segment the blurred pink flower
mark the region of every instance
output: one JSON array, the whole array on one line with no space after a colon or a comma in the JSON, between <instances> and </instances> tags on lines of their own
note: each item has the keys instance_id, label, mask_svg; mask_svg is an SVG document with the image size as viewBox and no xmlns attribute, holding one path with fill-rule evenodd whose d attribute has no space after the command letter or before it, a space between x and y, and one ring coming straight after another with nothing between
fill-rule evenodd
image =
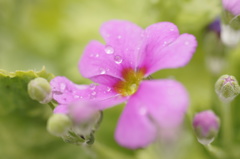
<instances>
[{"instance_id":1,"label":"blurred pink flower","mask_svg":"<svg viewBox=\"0 0 240 159\"><path fill-rule=\"evenodd\" d=\"M105 109L121 103L127 101L126 106L119 120L116 130L115 137L120 145L130 148L136 148L145 147L156 139L158 131L162 129L169 129L178 127L181 124L189 102L187 91L180 83L174 80L144 80L151 74L161 69L170 68L176 68L184 66L188 63L196 49L197 43L195 37L189 34L185 34L179 35L178 29L174 24L167 22L163 22L151 25L144 30L132 23L127 21L112 20L103 24L101 28L101 33L106 42L106 46L97 41L93 41L88 44L79 63L79 67L81 74L85 77L90 79L99 85L92 84L88 86L82 86L76 85L63 77L57 77L50 82L53 88L53 98L61 104L56 108L55 112L66 112L66 104L75 100L89 100L97 102L98 109Z\"/></svg>"},{"instance_id":2,"label":"blurred pink flower","mask_svg":"<svg viewBox=\"0 0 240 159\"><path fill-rule=\"evenodd\" d=\"M235 16L240 14L240 6L239 8L240 4L240 0L222 0L223 8L228 11L234 15L235 15Z\"/></svg>"}]
</instances>

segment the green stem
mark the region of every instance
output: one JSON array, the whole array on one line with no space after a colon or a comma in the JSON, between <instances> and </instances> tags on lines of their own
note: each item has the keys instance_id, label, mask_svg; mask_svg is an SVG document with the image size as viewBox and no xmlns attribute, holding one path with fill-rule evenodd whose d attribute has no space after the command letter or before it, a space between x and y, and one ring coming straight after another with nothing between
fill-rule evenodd
<instances>
[{"instance_id":1,"label":"green stem","mask_svg":"<svg viewBox=\"0 0 240 159\"><path fill-rule=\"evenodd\" d=\"M224 158L225 159L226 157L226 156L225 152L220 149L216 147L211 145L212 144L209 144L204 147L211 153L211 154L220 159L220 158Z\"/></svg>"},{"instance_id":2,"label":"green stem","mask_svg":"<svg viewBox=\"0 0 240 159\"><path fill-rule=\"evenodd\" d=\"M107 159L133 159L133 157L129 156L114 150L110 148L105 146L105 145L98 143L100 142L95 142L92 146L93 149L101 156Z\"/></svg>"},{"instance_id":3,"label":"green stem","mask_svg":"<svg viewBox=\"0 0 240 159\"><path fill-rule=\"evenodd\" d=\"M232 140L232 134L233 136L232 131L233 129L232 128L231 111L230 103L223 103L222 101L222 127L224 147L226 147L230 148Z\"/></svg>"},{"instance_id":4,"label":"green stem","mask_svg":"<svg viewBox=\"0 0 240 159\"><path fill-rule=\"evenodd\" d=\"M55 107L52 102L49 102L48 104L53 111L55 108Z\"/></svg>"}]
</instances>

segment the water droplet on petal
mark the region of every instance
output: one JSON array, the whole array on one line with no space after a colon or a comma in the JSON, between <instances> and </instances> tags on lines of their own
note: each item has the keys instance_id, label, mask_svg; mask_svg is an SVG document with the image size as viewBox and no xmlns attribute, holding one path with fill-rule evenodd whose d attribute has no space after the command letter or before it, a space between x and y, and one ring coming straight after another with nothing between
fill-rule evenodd
<instances>
[{"instance_id":1,"label":"water droplet on petal","mask_svg":"<svg viewBox=\"0 0 240 159\"><path fill-rule=\"evenodd\" d=\"M186 40L184 44L186 45L189 45L189 42L187 41Z\"/></svg>"},{"instance_id":2,"label":"water droplet on petal","mask_svg":"<svg viewBox=\"0 0 240 159\"><path fill-rule=\"evenodd\" d=\"M75 97L76 99L80 97L78 95L74 95L74 99Z\"/></svg>"},{"instance_id":3,"label":"water droplet on petal","mask_svg":"<svg viewBox=\"0 0 240 159\"><path fill-rule=\"evenodd\" d=\"M100 70L100 74L105 74L106 72L106 70L102 68L98 69Z\"/></svg>"},{"instance_id":4,"label":"water droplet on petal","mask_svg":"<svg viewBox=\"0 0 240 159\"><path fill-rule=\"evenodd\" d=\"M170 28L170 31L174 31L174 28Z\"/></svg>"},{"instance_id":5,"label":"water droplet on petal","mask_svg":"<svg viewBox=\"0 0 240 159\"><path fill-rule=\"evenodd\" d=\"M106 54L113 54L114 52L114 50L112 46L108 45L107 46L106 44L105 49Z\"/></svg>"},{"instance_id":6,"label":"water droplet on petal","mask_svg":"<svg viewBox=\"0 0 240 159\"><path fill-rule=\"evenodd\" d=\"M99 56L98 52L95 56L95 57L99 57Z\"/></svg>"},{"instance_id":7,"label":"water droplet on petal","mask_svg":"<svg viewBox=\"0 0 240 159\"><path fill-rule=\"evenodd\" d=\"M67 88L66 87L65 83L61 83L60 86L60 90L63 91Z\"/></svg>"},{"instance_id":8,"label":"water droplet on petal","mask_svg":"<svg viewBox=\"0 0 240 159\"><path fill-rule=\"evenodd\" d=\"M120 35L116 38L121 39L123 37Z\"/></svg>"},{"instance_id":9,"label":"water droplet on petal","mask_svg":"<svg viewBox=\"0 0 240 159\"><path fill-rule=\"evenodd\" d=\"M107 87L107 92L111 91L111 88L109 87Z\"/></svg>"},{"instance_id":10,"label":"water droplet on petal","mask_svg":"<svg viewBox=\"0 0 240 159\"><path fill-rule=\"evenodd\" d=\"M147 113L147 109L145 107L141 107L139 110L139 114L141 115L145 115Z\"/></svg>"},{"instance_id":11,"label":"water droplet on petal","mask_svg":"<svg viewBox=\"0 0 240 159\"><path fill-rule=\"evenodd\" d=\"M122 63L123 60L121 56L117 55L115 57L114 55L114 60L116 64L118 64Z\"/></svg>"},{"instance_id":12,"label":"water droplet on petal","mask_svg":"<svg viewBox=\"0 0 240 159\"><path fill-rule=\"evenodd\" d=\"M163 46L167 45L167 41L164 41L163 44Z\"/></svg>"},{"instance_id":13,"label":"water droplet on petal","mask_svg":"<svg viewBox=\"0 0 240 159\"><path fill-rule=\"evenodd\" d=\"M96 87L96 85L94 84L90 84L89 88L92 90L94 90Z\"/></svg>"},{"instance_id":14,"label":"water droplet on petal","mask_svg":"<svg viewBox=\"0 0 240 159\"><path fill-rule=\"evenodd\" d=\"M91 95L95 96L96 95L96 91L92 91Z\"/></svg>"}]
</instances>

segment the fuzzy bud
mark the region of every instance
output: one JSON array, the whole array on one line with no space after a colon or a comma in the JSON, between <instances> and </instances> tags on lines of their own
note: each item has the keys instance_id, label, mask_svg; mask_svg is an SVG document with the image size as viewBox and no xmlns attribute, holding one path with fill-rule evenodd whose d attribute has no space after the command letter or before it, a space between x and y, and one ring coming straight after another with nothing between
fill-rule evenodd
<instances>
[{"instance_id":1,"label":"fuzzy bud","mask_svg":"<svg viewBox=\"0 0 240 159\"><path fill-rule=\"evenodd\" d=\"M208 111L203 111L195 115L194 119L193 120L193 127L199 142L204 145L208 145L209 144L213 141L217 134L219 130L219 127L220 123L219 118L210 110L206 110Z\"/></svg>"},{"instance_id":2,"label":"fuzzy bud","mask_svg":"<svg viewBox=\"0 0 240 159\"><path fill-rule=\"evenodd\" d=\"M49 83L46 79L39 77L37 78L36 78L32 80L28 83L28 93L31 98L38 101L42 104L46 104L50 102L52 99L52 92L51 87Z\"/></svg>"},{"instance_id":3,"label":"fuzzy bud","mask_svg":"<svg viewBox=\"0 0 240 159\"><path fill-rule=\"evenodd\" d=\"M66 134L71 126L72 126L72 123L70 119L67 115L63 114L54 114L48 119L47 126L47 130L53 135L58 136L62 136Z\"/></svg>"},{"instance_id":4,"label":"fuzzy bud","mask_svg":"<svg viewBox=\"0 0 240 159\"><path fill-rule=\"evenodd\" d=\"M231 101L239 94L240 90L238 83L238 82L234 76L226 75L224 75L220 77L217 81L215 85L215 91L219 97L223 102L229 102Z\"/></svg>"},{"instance_id":5,"label":"fuzzy bud","mask_svg":"<svg viewBox=\"0 0 240 159\"><path fill-rule=\"evenodd\" d=\"M82 102L77 101L79 102L71 103L73 104L69 105L69 115L75 126L74 126L73 130L78 134L84 135L88 135L93 132L98 128L102 118L102 113L94 107L95 105L94 103L81 101Z\"/></svg>"}]
</instances>

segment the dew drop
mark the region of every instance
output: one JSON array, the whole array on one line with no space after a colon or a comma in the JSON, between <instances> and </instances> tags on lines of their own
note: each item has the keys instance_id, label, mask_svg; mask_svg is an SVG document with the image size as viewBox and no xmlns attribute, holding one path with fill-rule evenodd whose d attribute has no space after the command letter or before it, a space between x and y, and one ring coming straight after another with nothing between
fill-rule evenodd
<instances>
[{"instance_id":1,"label":"dew drop","mask_svg":"<svg viewBox=\"0 0 240 159\"><path fill-rule=\"evenodd\" d=\"M114 60L116 64L121 64L123 60L121 56L117 55L115 57L114 55Z\"/></svg>"},{"instance_id":2,"label":"dew drop","mask_svg":"<svg viewBox=\"0 0 240 159\"><path fill-rule=\"evenodd\" d=\"M145 115L147 113L147 109L145 107L141 107L139 110L139 114L141 115Z\"/></svg>"},{"instance_id":3,"label":"dew drop","mask_svg":"<svg viewBox=\"0 0 240 159\"><path fill-rule=\"evenodd\" d=\"M89 88L92 90L94 90L96 87L96 85L94 84L90 84Z\"/></svg>"},{"instance_id":4,"label":"dew drop","mask_svg":"<svg viewBox=\"0 0 240 159\"><path fill-rule=\"evenodd\" d=\"M111 90L111 88L109 87L107 87L107 92L110 92Z\"/></svg>"},{"instance_id":5,"label":"dew drop","mask_svg":"<svg viewBox=\"0 0 240 159\"><path fill-rule=\"evenodd\" d=\"M163 44L163 46L167 45L167 41L164 41Z\"/></svg>"},{"instance_id":6,"label":"dew drop","mask_svg":"<svg viewBox=\"0 0 240 159\"><path fill-rule=\"evenodd\" d=\"M106 72L106 70L102 68L98 69L100 70L100 74L105 74Z\"/></svg>"},{"instance_id":7,"label":"dew drop","mask_svg":"<svg viewBox=\"0 0 240 159\"><path fill-rule=\"evenodd\" d=\"M74 95L74 98L77 99L80 97L78 95Z\"/></svg>"},{"instance_id":8,"label":"dew drop","mask_svg":"<svg viewBox=\"0 0 240 159\"><path fill-rule=\"evenodd\" d=\"M96 92L94 91L92 91L91 95L95 96L96 94Z\"/></svg>"},{"instance_id":9,"label":"dew drop","mask_svg":"<svg viewBox=\"0 0 240 159\"><path fill-rule=\"evenodd\" d=\"M114 52L114 50L112 46L108 45L107 46L106 44L105 49L106 54L113 54Z\"/></svg>"},{"instance_id":10,"label":"dew drop","mask_svg":"<svg viewBox=\"0 0 240 159\"><path fill-rule=\"evenodd\" d=\"M116 38L121 39L123 37L120 35Z\"/></svg>"},{"instance_id":11,"label":"dew drop","mask_svg":"<svg viewBox=\"0 0 240 159\"><path fill-rule=\"evenodd\" d=\"M185 41L185 45L189 45L189 42L187 41Z\"/></svg>"},{"instance_id":12,"label":"dew drop","mask_svg":"<svg viewBox=\"0 0 240 159\"><path fill-rule=\"evenodd\" d=\"M61 83L60 86L60 90L63 91L67 88L66 87L65 83Z\"/></svg>"},{"instance_id":13,"label":"dew drop","mask_svg":"<svg viewBox=\"0 0 240 159\"><path fill-rule=\"evenodd\" d=\"M170 31L174 31L174 28L170 28Z\"/></svg>"},{"instance_id":14,"label":"dew drop","mask_svg":"<svg viewBox=\"0 0 240 159\"><path fill-rule=\"evenodd\" d=\"M95 56L95 57L99 57L99 56L98 52Z\"/></svg>"}]
</instances>

